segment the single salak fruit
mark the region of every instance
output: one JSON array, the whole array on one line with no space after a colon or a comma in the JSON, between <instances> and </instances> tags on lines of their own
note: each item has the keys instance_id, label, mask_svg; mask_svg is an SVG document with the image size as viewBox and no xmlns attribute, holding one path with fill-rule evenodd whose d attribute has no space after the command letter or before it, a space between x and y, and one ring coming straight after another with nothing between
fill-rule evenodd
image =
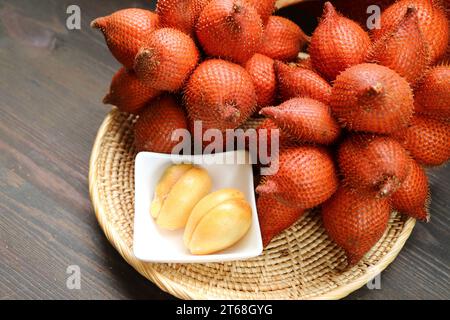
<instances>
[{"instance_id":1,"label":"single salak fruit","mask_svg":"<svg viewBox=\"0 0 450 320\"><path fill-rule=\"evenodd\" d=\"M195 35L195 25L204 7L211 1L209 0L158 0L156 10L160 18L160 26L163 27L175 28L191 36Z\"/></svg>"},{"instance_id":2,"label":"single salak fruit","mask_svg":"<svg viewBox=\"0 0 450 320\"><path fill-rule=\"evenodd\" d=\"M417 115L413 117L410 126L403 130L402 130L395 134L396 137L410 153L412 157L422 165L431 166L438 166L443 164L450 159L450 122Z\"/></svg>"},{"instance_id":3,"label":"single salak fruit","mask_svg":"<svg viewBox=\"0 0 450 320\"><path fill-rule=\"evenodd\" d=\"M430 52L431 63L438 61L445 53L447 48L449 36L449 24L445 12L441 6L439 1L435 0L400 0L388 7L381 15L381 28L372 30L372 39L377 40L388 34L392 33L399 24L407 12L408 8L413 7L417 9L418 21L420 29L428 45Z\"/></svg>"},{"instance_id":4,"label":"single salak fruit","mask_svg":"<svg viewBox=\"0 0 450 320\"><path fill-rule=\"evenodd\" d=\"M250 76L243 67L233 63L218 59L212 59L205 61L199 65L190 78L185 88L184 100L190 119L194 121L199 120L203 121L203 127L206 129L214 128L222 131L226 129L234 129L243 123L256 110L256 96L254 86Z\"/></svg>"},{"instance_id":5,"label":"single salak fruit","mask_svg":"<svg viewBox=\"0 0 450 320\"><path fill-rule=\"evenodd\" d=\"M276 60L290 61L295 59L302 48L309 40L309 39L297 24L285 18L277 16L271 16L264 30L263 40L258 52Z\"/></svg>"},{"instance_id":6,"label":"single salak fruit","mask_svg":"<svg viewBox=\"0 0 450 320\"><path fill-rule=\"evenodd\" d=\"M327 80L334 80L338 74L349 67L363 62L371 43L369 36L357 23L338 14L330 2L326 2L324 6L324 12L318 26L312 36L309 51L314 69L321 73Z\"/></svg>"},{"instance_id":7,"label":"single salak fruit","mask_svg":"<svg viewBox=\"0 0 450 320\"><path fill-rule=\"evenodd\" d=\"M178 129L188 129L187 119L183 110L172 96L161 96L155 99L139 113L139 117L134 126L134 143L138 151L147 151L165 153L171 153L173 149L179 142L171 139L173 132Z\"/></svg>"},{"instance_id":8,"label":"single salak fruit","mask_svg":"<svg viewBox=\"0 0 450 320\"><path fill-rule=\"evenodd\" d=\"M255 8L243 0L213 0L203 9L196 26L196 34L199 42L203 48L207 55L228 59L234 62L243 64L256 53L261 43L263 34L263 25L260 17Z\"/></svg>"},{"instance_id":9,"label":"single salak fruit","mask_svg":"<svg viewBox=\"0 0 450 320\"><path fill-rule=\"evenodd\" d=\"M368 54L366 61L380 64L390 68L406 79L410 84L414 84L422 78L424 73L429 65L430 61L429 49L425 39L422 34L419 27L417 11L414 7L409 7L406 12L403 18L392 32L387 34L374 42Z\"/></svg>"},{"instance_id":10,"label":"single salak fruit","mask_svg":"<svg viewBox=\"0 0 450 320\"><path fill-rule=\"evenodd\" d=\"M136 56L134 69L139 79L148 85L158 90L175 91L181 89L187 79L196 66L199 60L199 52L193 40L186 34L178 30L170 28L164 28L154 31L143 44Z\"/></svg>"},{"instance_id":11,"label":"single salak fruit","mask_svg":"<svg viewBox=\"0 0 450 320\"><path fill-rule=\"evenodd\" d=\"M104 35L108 48L117 60L128 69L132 69L134 65L134 59L143 42L150 33L158 28L159 18L156 14L148 10L134 8L131 8L118 11L108 16L97 18L91 22L91 27L100 29Z\"/></svg>"},{"instance_id":12,"label":"single salak fruit","mask_svg":"<svg viewBox=\"0 0 450 320\"><path fill-rule=\"evenodd\" d=\"M390 199L393 208L411 217L424 221L429 221L429 213L427 208L429 200L429 189L427 176L424 170L415 160L411 159L411 168L409 173L398 190L394 193Z\"/></svg>"},{"instance_id":13,"label":"single salak fruit","mask_svg":"<svg viewBox=\"0 0 450 320\"><path fill-rule=\"evenodd\" d=\"M264 24L266 24L269 18L275 10L275 4L276 0L245 0L254 7L260 16Z\"/></svg>"},{"instance_id":14,"label":"single salak fruit","mask_svg":"<svg viewBox=\"0 0 450 320\"><path fill-rule=\"evenodd\" d=\"M137 113L150 101L161 93L159 90L154 89L143 83L138 79L133 71L122 67L113 77L108 94L103 98L103 103L117 106L120 111L133 113Z\"/></svg>"},{"instance_id":15,"label":"single salak fruit","mask_svg":"<svg viewBox=\"0 0 450 320\"><path fill-rule=\"evenodd\" d=\"M281 149L278 158L278 170L274 175L266 176L263 182L256 188L256 192L265 196L270 195L274 197L283 204L289 206L304 209L312 208L326 201L336 190L339 183L332 157L324 148L306 145L302 146L290 147Z\"/></svg>"},{"instance_id":16,"label":"single salak fruit","mask_svg":"<svg viewBox=\"0 0 450 320\"><path fill-rule=\"evenodd\" d=\"M279 95L283 101L296 97L309 97L327 104L329 103L331 94L331 87L329 83L315 72L304 68L299 67L294 64L287 65L279 61L275 61L274 65L277 76Z\"/></svg>"},{"instance_id":17,"label":"single salak fruit","mask_svg":"<svg viewBox=\"0 0 450 320\"><path fill-rule=\"evenodd\" d=\"M324 204L322 208L322 216L325 229L332 240L346 251L348 265L352 266L358 263L370 249L374 246L384 233L387 227L390 214L390 206L388 200L372 197L362 192L341 186L331 199Z\"/></svg>"},{"instance_id":18,"label":"single salak fruit","mask_svg":"<svg viewBox=\"0 0 450 320\"><path fill-rule=\"evenodd\" d=\"M251 77L254 85L257 98L258 107L264 107L273 104L275 100L277 87L275 71L274 66L274 60L268 57L261 54L256 54L246 62L245 68Z\"/></svg>"},{"instance_id":19,"label":"single salak fruit","mask_svg":"<svg viewBox=\"0 0 450 320\"><path fill-rule=\"evenodd\" d=\"M426 75L420 85L414 93L415 101L415 112L421 113L432 116L440 117L446 119L450 119L450 67L448 64L444 64L433 67Z\"/></svg>"},{"instance_id":20,"label":"single salak fruit","mask_svg":"<svg viewBox=\"0 0 450 320\"><path fill-rule=\"evenodd\" d=\"M367 134L355 134L347 138L339 147L337 156L339 165L345 184L353 188L362 189L375 193L377 197L387 197L394 193L401 185L406 178L411 168L411 163L409 155L399 142L393 138L384 136L378 136Z\"/></svg>"},{"instance_id":21,"label":"single salak fruit","mask_svg":"<svg viewBox=\"0 0 450 320\"><path fill-rule=\"evenodd\" d=\"M349 68L340 74L336 79L332 89L330 105L341 124L351 130L372 132L377 133L391 133L407 125L412 117L414 110L414 104L412 91L406 80L394 71L384 66L373 64L364 63Z\"/></svg>"},{"instance_id":22,"label":"single salak fruit","mask_svg":"<svg viewBox=\"0 0 450 320\"><path fill-rule=\"evenodd\" d=\"M311 142L321 144L331 144L337 139L340 133L340 127L336 120L332 116L330 108L321 102L308 98L293 98L276 107L267 107L262 109L259 113L268 117L284 131L286 131L292 137L299 141Z\"/></svg>"},{"instance_id":23,"label":"single salak fruit","mask_svg":"<svg viewBox=\"0 0 450 320\"><path fill-rule=\"evenodd\" d=\"M257 198L257 209L259 220L260 229L264 247L266 247L275 236L279 234L292 225L305 213L305 210L291 207L285 205L268 195L263 195Z\"/></svg>"}]
</instances>

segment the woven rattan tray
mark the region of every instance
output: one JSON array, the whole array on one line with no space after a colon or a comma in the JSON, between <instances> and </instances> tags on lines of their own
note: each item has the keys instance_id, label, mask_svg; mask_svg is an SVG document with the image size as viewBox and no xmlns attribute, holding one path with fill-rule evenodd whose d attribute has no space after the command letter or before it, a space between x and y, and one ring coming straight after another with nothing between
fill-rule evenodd
<instances>
[{"instance_id":1,"label":"woven rattan tray","mask_svg":"<svg viewBox=\"0 0 450 320\"><path fill-rule=\"evenodd\" d=\"M133 145L132 124L136 117L112 109L100 128L91 154L89 178L90 194L97 218L108 239L128 263L144 276L153 282L166 292L183 299L337 299L345 296L364 285L391 263L403 246L414 226L416 220L406 218L396 213L392 213L387 231L370 253L356 266L348 270L344 270L345 262L344 252L329 240L322 226L320 214L313 212L306 215L293 226L272 241L261 256L249 260L223 263L193 264L157 264L141 262L134 257L132 252L134 205L134 159L136 154Z\"/></svg>"}]
</instances>

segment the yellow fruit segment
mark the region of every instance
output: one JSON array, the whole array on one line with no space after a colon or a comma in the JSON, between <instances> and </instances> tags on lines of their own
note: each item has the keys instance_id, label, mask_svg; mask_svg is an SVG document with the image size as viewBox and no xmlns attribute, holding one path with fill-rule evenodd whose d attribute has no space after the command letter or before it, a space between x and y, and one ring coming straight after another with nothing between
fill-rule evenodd
<instances>
[{"instance_id":1,"label":"yellow fruit segment","mask_svg":"<svg viewBox=\"0 0 450 320\"><path fill-rule=\"evenodd\" d=\"M252 213L251 208L245 200L241 199L232 199L221 203L213 208L206 214L201 219L195 228L188 247L191 253L201 255L208 254L225 249L236 243L246 234L250 227Z\"/></svg>"},{"instance_id":2,"label":"yellow fruit segment","mask_svg":"<svg viewBox=\"0 0 450 320\"><path fill-rule=\"evenodd\" d=\"M169 192L164 201L156 221L158 226L165 229L174 230L184 227L192 210L197 203L201 199L210 192L212 182L206 170L197 167L193 167L185 172L172 187Z\"/></svg>"},{"instance_id":3,"label":"yellow fruit segment","mask_svg":"<svg viewBox=\"0 0 450 320\"><path fill-rule=\"evenodd\" d=\"M184 234L184 243L187 247L192 237L193 231L201 219L212 209L216 206L228 200L233 199L245 199L244 194L240 191L236 189L221 189L210 194L205 197L199 201L192 211L191 215L189 217Z\"/></svg>"},{"instance_id":4,"label":"yellow fruit segment","mask_svg":"<svg viewBox=\"0 0 450 320\"><path fill-rule=\"evenodd\" d=\"M160 212L162 206L165 200L171 189L175 184L182 176L185 173L193 167L191 164L181 164L170 166L166 169L158 184L155 189L154 198L151 204L150 212L153 218L157 218Z\"/></svg>"}]
</instances>

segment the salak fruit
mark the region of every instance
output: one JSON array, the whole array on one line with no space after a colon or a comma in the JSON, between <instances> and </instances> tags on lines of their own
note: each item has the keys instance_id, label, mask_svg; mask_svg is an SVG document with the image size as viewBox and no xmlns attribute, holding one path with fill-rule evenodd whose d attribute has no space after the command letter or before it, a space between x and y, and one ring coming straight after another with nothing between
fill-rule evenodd
<instances>
[{"instance_id":1,"label":"salak fruit","mask_svg":"<svg viewBox=\"0 0 450 320\"><path fill-rule=\"evenodd\" d=\"M430 166L438 166L443 164L450 159L450 122L417 115L413 117L411 124L407 128L396 133L395 136L418 162L423 165Z\"/></svg>"},{"instance_id":2,"label":"salak fruit","mask_svg":"<svg viewBox=\"0 0 450 320\"><path fill-rule=\"evenodd\" d=\"M415 101L415 112L422 113L432 116L439 117L446 119L450 119L450 66L446 64L444 65L439 65L432 68L426 75L420 85L414 93Z\"/></svg>"},{"instance_id":3,"label":"salak fruit","mask_svg":"<svg viewBox=\"0 0 450 320\"><path fill-rule=\"evenodd\" d=\"M115 58L128 69L132 69L134 65L134 60L137 53L143 42L151 32L157 29L159 21L158 15L148 10L134 8L130 8L118 11L108 16L97 18L91 22L91 27L100 29L104 35L108 47Z\"/></svg>"},{"instance_id":4,"label":"salak fruit","mask_svg":"<svg viewBox=\"0 0 450 320\"><path fill-rule=\"evenodd\" d=\"M419 27L417 13L417 9L413 7L407 9L406 13L395 29L391 32L382 37L374 43L369 51L366 61L380 64L386 66L395 71L401 76L405 78L411 85L420 80L429 65L430 59L428 46Z\"/></svg>"},{"instance_id":5,"label":"salak fruit","mask_svg":"<svg viewBox=\"0 0 450 320\"><path fill-rule=\"evenodd\" d=\"M257 97L257 101L258 107L264 107L273 104L275 100L276 95L277 85L276 77L274 67L274 60L268 57L261 54L256 54L246 62L245 68L251 77L254 85Z\"/></svg>"},{"instance_id":6,"label":"salak fruit","mask_svg":"<svg viewBox=\"0 0 450 320\"><path fill-rule=\"evenodd\" d=\"M277 77L279 94L283 101L296 97L308 97L322 102L328 104L330 100L331 91L331 87L327 81L313 71L299 67L294 64L287 65L279 61L275 61L275 69Z\"/></svg>"},{"instance_id":7,"label":"salak fruit","mask_svg":"<svg viewBox=\"0 0 450 320\"><path fill-rule=\"evenodd\" d=\"M411 168L409 173L399 189L394 193L390 199L393 208L411 217L424 221L429 221L428 203L429 197L429 191L427 175L424 170L415 160L411 159Z\"/></svg>"},{"instance_id":8,"label":"salak fruit","mask_svg":"<svg viewBox=\"0 0 450 320\"><path fill-rule=\"evenodd\" d=\"M180 141L172 141L172 135L175 129L188 129L187 119L183 110L172 96L161 96L155 99L146 107L140 112L139 117L134 126L134 142L138 151L147 151L165 153L171 153L173 149Z\"/></svg>"},{"instance_id":9,"label":"salak fruit","mask_svg":"<svg viewBox=\"0 0 450 320\"><path fill-rule=\"evenodd\" d=\"M312 208L326 201L336 190L339 183L332 157L326 150L320 147L310 146L302 146L285 148L281 149L277 160L279 168L276 174L265 177L264 181L256 188L256 192L262 196L270 195L274 197L283 204L289 206L304 209Z\"/></svg>"},{"instance_id":10,"label":"salak fruit","mask_svg":"<svg viewBox=\"0 0 450 320\"><path fill-rule=\"evenodd\" d=\"M311 142L321 144L331 144L336 140L340 133L340 127L336 120L334 119L328 106L318 101L308 98L294 98L286 101L277 107L265 107L259 113L270 118L284 131L288 133L292 137L299 141Z\"/></svg>"},{"instance_id":11,"label":"salak fruit","mask_svg":"<svg viewBox=\"0 0 450 320\"><path fill-rule=\"evenodd\" d=\"M376 136L368 134L356 134L348 137L339 147L338 152L338 164L344 179L344 183L352 188L363 189L373 193L379 197L385 197L389 196L399 188L409 173L411 164L409 155L399 142L392 138L383 136Z\"/></svg>"},{"instance_id":12,"label":"salak fruit","mask_svg":"<svg viewBox=\"0 0 450 320\"><path fill-rule=\"evenodd\" d=\"M161 93L159 90L154 89L143 83L138 79L133 71L122 67L113 77L108 94L103 98L103 103L117 106L120 111L133 113L137 113L150 101Z\"/></svg>"},{"instance_id":13,"label":"salak fruit","mask_svg":"<svg viewBox=\"0 0 450 320\"><path fill-rule=\"evenodd\" d=\"M175 91L180 89L196 66L199 60L199 53L193 40L186 34L178 30L171 28L163 28L155 31L151 34L143 44L136 56L134 69L139 79L148 85L158 90Z\"/></svg>"},{"instance_id":14,"label":"salak fruit","mask_svg":"<svg viewBox=\"0 0 450 320\"><path fill-rule=\"evenodd\" d=\"M257 209L261 233L264 247L266 247L274 237L295 223L305 212L305 210L296 208L289 207L281 203L271 196L263 195L257 198Z\"/></svg>"},{"instance_id":15,"label":"salak fruit","mask_svg":"<svg viewBox=\"0 0 450 320\"><path fill-rule=\"evenodd\" d=\"M431 63L438 61L445 53L447 48L449 36L449 23L446 17L446 15L438 0L401 0L396 2L383 11L381 18L381 28L372 30L372 36L374 40L378 40L385 35L393 32L405 15L408 8L413 7L417 9L419 26L422 33L428 45L430 52Z\"/></svg>"},{"instance_id":16,"label":"salak fruit","mask_svg":"<svg viewBox=\"0 0 450 320\"><path fill-rule=\"evenodd\" d=\"M186 86L184 94L185 103L190 119L194 121L201 120L205 129L216 128L220 130L233 129L237 127L245 121L256 110L256 96L252 80L250 76L243 67L233 63L218 59L213 59L205 61L199 65L190 78Z\"/></svg>"},{"instance_id":17,"label":"salak fruit","mask_svg":"<svg viewBox=\"0 0 450 320\"><path fill-rule=\"evenodd\" d=\"M266 24L270 16L271 16L275 9L275 4L276 0L246 0L246 2L247 2L254 7L260 16L264 24Z\"/></svg>"},{"instance_id":18,"label":"salak fruit","mask_svg":"<svg viewBox=\"0 0 450 320\"><path fill-rule=\"evenodd\" d=\"M342 125L351 130L372 132L377 133L391 133L407 125L412 117L414 111L413 96L411 88L405 79L389 68L375 64L364 63L349 68L340 74L335 81L332 90L330 106Z\"/></svg>"},{"instance_id":19,"label":"salak fruit","mask_svg":"<svg viewBox=\"0 0 450 320\"><path fill-rule=\"evenodd\" d=\"M377 242L381 238L387 227L390 214L390 206L388 200L372 197L358 190L354 190L341 186L331 199L324 204L322 208L322 214L324 226L328 234L332 240L345 250L349 267L350 266L357 264L363 257Z\"/></svg>"},{"instance_id":20,"label":"salak fruit","mask_svg":"<svg viewBox=\"0 0 450 320\"><path fill-rule=\"evenodd\" d=\"M326 2L324 6L324 12L318 26L312 36L309 51L314 69L316 70L329 80L334 80L339 73L351 66L363 62L371 43L369 36L357 23L338 14L330 2Z\"/></svg>"},{"instance_id":21,"label":"salak fruit","mask_svg":"<svg viewBox=\"0 0 450 320\"><path fill-rule=\"evenodd\" d=\"M277 60L290 61L295 59L302 48L309 40L309 39L297 24L285 18L277 16L271 16L268 21L264 31L263 40L258 52Z\"/></svg>"},{"instance_id":22,"label":"salak fruit","mask_svg":"<svg viewBox=\"0 0 450 320\"><path fill-rule=\"evenodd\" d=\"M199 17L201 12L210 0L158 0L156 10L160 18L160 26L163 27L175 28L189 35L193 36L195 33L195 25Z\"/></svg>"},{"instance_id":23,"label":"salak fruit","mask_svg":"<svg viewBox=\"0 0 450 320\"><path fill-rule=\"evenodd\" d=\"M243 64L256 53L261 43L263 34L263 26L262 21L255 8L243 0L213 0L203 9L196 26L196 34L199 42L208 56L212 56L229 59L234 62Z\"/></svg>"}]
</instances>

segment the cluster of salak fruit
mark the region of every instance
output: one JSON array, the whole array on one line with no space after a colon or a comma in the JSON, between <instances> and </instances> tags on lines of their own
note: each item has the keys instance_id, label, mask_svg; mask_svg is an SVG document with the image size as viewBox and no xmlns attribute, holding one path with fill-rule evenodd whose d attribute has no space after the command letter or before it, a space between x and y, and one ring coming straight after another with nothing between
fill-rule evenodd
<instances>
[{"instance_id":1,"label":"cluster of salak fruit","mask_svg":"<svg viewBox=\"0 0 450 320\"><path fill-rule=\"evenodd\" d=\"M429 189L424 167L441 165L450 158L450 69L446 58L449 34L449 22L439 0L399 0L382 12L381 28L367 32L357 23L337 12L331 3L326 3L318 26L311 37L306 36L296 23L273 15L274 0L158 0L157 13L140 9L126 9L93 21L92 26L101 29L112 53L124 66L114 77L105 102L116 105L120 110L140 114L134 126L136 149L170 153L175 143L170 139L173 130L180 128L191 129L193 120L202 120L204 129L235 129L257 112L266 117L260 129L280 129L279 170L275 175L265 177L255 191L259 194L257 205L264 244L296 221L308 209L321 206L324 226L330 237L346 251L349 265L357 263L381 237L387 226L392 209L421 220L429 220L427 208ZM297 59L299 51L308 43L310 58L301 61Z\"/></svg>"}]
</instances>

